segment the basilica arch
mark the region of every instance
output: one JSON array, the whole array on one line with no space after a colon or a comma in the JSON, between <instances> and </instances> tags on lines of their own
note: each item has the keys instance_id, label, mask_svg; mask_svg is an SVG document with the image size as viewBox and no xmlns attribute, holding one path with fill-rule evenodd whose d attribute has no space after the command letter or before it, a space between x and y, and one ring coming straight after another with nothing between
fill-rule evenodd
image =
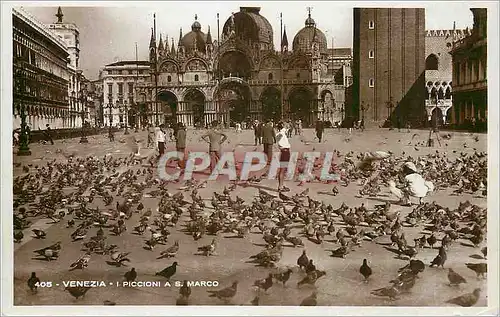
<instances>
[{"instance_id":1,"label":"basilica arch","mask_svg":"<svg viewBox=\"0 0 500 317\"><path fill-rule=\"evenodd\" d=\"M205 104L206 98L204 94L200 90L196 89L189 89L184 96L183 100L186 106L186 110L192 114L188 119L187 125L192 126L199 127L203 127L205 124L204 116L205 118Z\"/></svg>"},{"instance_id":2,"label":"basilica arch","mask_svg":"<svg viewBox=\"0 0 500 317\"><path fill-rule=\"evenodd\" d=\"M219 57L218 64L218 68L222 77L222 78L233 77L243 78L241 79L247 80L251 78L251 72L253 67L250 58L244 53L240 51L236 50L232 50L224 53Z\"/></svg>"},{"instance_id":3,"label":"basilica arch","mask_svg":"<svg viewBox=\"0 0 500 317\"><path fill-rule=\"evenodd\" d=\"M158 112L161 117L163 113L163 120L161 118L157 118L159 122L171 123L175 123L177 121L176 117L177 115L178 99L176 95L172 92L168 90L164 90L159 93L157 97L159 110ZM155 118L155 112L153 108L153 118ZM156 120L152 121L155 122Z\"/></svg>"},{"instance_id":4,"label":"basilica arch","mask_svg":"<svg viewBox=\"0 0 500 317\"><path fill-rule=\"evenodd\" d=\"M313 121L311 108L312 106L312 92L304 87L299 87L292 90L289 94L288 100L289 100L291 120L296 120L301 119L304 127L309 126Z\"/></svg>"},{"instance_id":5,"label":"basilica arch","mask_svg":"<svg viewBox=\"0 0 500 317\"><path fill-rule=\"evenodd\" d=\"M268 119L272 119L276 122L280 120L281 116L281 94L280 90L275 87L268 87L263 91L261 95L262 109L262 115L264 120Z\"/></svg>"},{"instance_id":6,"label":"basilica arch","mask_svg":"<svg viewBox=\"0 0 500 317\"><path fill-rule=\"evenodd\" d=\"M213 98L218 106L220 116L217 120L223 123L230 123L246 121L248 119L251 96L250 88L246 82L238 78L225 78L219 82L219 86L215 89Z\"/></svg>"}]
</instances>

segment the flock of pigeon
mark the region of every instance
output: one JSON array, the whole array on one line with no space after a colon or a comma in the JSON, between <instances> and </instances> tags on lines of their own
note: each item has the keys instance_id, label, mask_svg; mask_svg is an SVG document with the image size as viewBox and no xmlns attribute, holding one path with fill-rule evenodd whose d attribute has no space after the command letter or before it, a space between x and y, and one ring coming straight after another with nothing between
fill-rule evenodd
<instances>
[{"instance_id":1,"label":"flock of pigeon","mask_svg":"<svg viewBox=\"0 0 500 317\"><path fill-rule=\"evenodd\" d=\"M315 261L306 251L305 240L320 246L332 242L337 246L324 255L344 260L364 243L380 244L389 252L406 261L386 287L373 288L371 295L395 300L411 291L423 270L440 270L445 267L449 251L453 252L456 244L468 241L471 247L480 249L482 262L464 262L463 266L475 272L478 278L485 278L487 271L487 249L485 245L487 222L487 210L464 200L455 208L444 207L436 202L421 202L404 215L388 201L373 207L348 205L343 203L335 207L309 193L309 187L297 194L279 192L277 196L260 188L252 201L246 201L233 193L238 187L253 188L263 179L255 175L247 182L230 182L222 192L214 192L208 199L201 196L199 191L207 186L207 182L200 180L187 181L173 192L168 191L169 183L156 179L154 161L131 156L118 158L108 155L100 158L68 156L65 162L51 161L42 166L22 166L24 174L14 178L14 242L21 242L35 219L47 218L55 223L64 222L73 244L63 245L59 240L33 252L35 257L47 261L57 261L62 248L82 247L82 256L68 264L68 270L85 270L92 261L104 260L109 267L137 266L141 260L131 258L130 252L120 251L120 246L108 242L108 237L132 234L144 237L144 249L154 252L158 259L172 259L171 265L154 274L169 281L178 271L177 255L183 241L168 239L172 231L184 232L186 238L198 241L207 236L212 238L209 244L200 244L193 252L208 257L216 255L224 233L231 233L240 238L245 238L251 235L261 235L266 245L260 252L249 257L246 263L267 268L268 275L252 283L258 293L249 303L256 306L273 287L286 287L292 275L299 276L294 287L310 291L309 295L302 300L301 305L314 306L318 304L316 282L332 273L315 266ZM412 157L403 153L397 156L390 152L360 153L335 151L339 162L332 168L343 176L339 182L325 184L329 195L335 196L352 182L360 186L359 197L383 197L386 186L393 195L404 179L397 167L406 162L413 162L422 172L423 177L433 182L436 191L447 190L457 196L467 193L485 197L487 184L487 154L475 152L471 154L459 153L456 158L449 158L446 152L436 152L426 156ZM215 290L208 290L206 295L229 305L237 293L239 281L235 280L231 285ZM446 302L466 307L476 305L482 290L478 288ZM304 248L294 267L279 265L286 247ZM368 257L359 264L359 279L369 283L374 270ZM177 305L190 305L191 287L184 281L176 301ZM468 282L452 268L447 268L447 276L452 287ZM436 257L428 264L418 258L422 248L436 248ZM66 287L67 292L76 299L86 295L90 287ZM143 272L132 267L122 276L125 281L136 281ZM412 240L405 236L406 227L422 227L422 235ZM27 283L33 293L38 292L39 277L34 271ZM33 238L50 240L50 234L40 229L32 228ZM157 199L158 207L154 211L143 206L146 199ZM139 214L139 222L131 222L133 214ZM68 194L67 187L77 188ZM112 301L104 301L105 305L114 305ZM381 243L389 239L390 243Z\"/></svg>"}]
</instances>

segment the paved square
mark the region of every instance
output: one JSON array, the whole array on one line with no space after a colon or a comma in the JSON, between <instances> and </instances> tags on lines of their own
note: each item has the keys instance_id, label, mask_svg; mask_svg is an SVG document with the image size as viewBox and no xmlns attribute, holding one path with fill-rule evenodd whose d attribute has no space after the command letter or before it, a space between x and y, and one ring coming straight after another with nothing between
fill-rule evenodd
<instances>
[{"instance_id":1,"label":"paved square","mask_svg":"<svg viewBox=\"0 0 500 317\"><path fill-rule=\"evenodd\" d=\"M31 212L42 211L37 205L47 191L67 179L73 179L73 186L62 185L66 199L53 202L57 209L76 209L56 223L44 216L27 217L32 225L24 230L24 238L14 246L14 305L101 305L107 300L120 305L175 305L180 289L174 285L174 281L218 281L218 287L192 287L189 305L217 305L226 303L208 295L207 291L227 287L234 281L239 281L237 293L227 304L248 305L259 293L252 284L278 269L258 267L248 262L250 256L265 250L266 241L256 225L245 238L235 238L237 232L222 229L215 235L206 234L196 241L184 230L190 219L189 204L181 208L182 212L175 226L167 228L170 233L165 245L158 245L151 251L143 248L152 235L150 229L156 229L155 220L160 214L158 210L159 198L148 195L159 186L148 184L142 188L149 171L157 171L145 165L116 166L105 171L101 168L84 172L84 168L77 168L81 163L56 167L49 178L31 181L40 185L41 190L35 191L36 200L24 205ZM391 233L372 240L359 234L360 246L348 246L351 251L345 258L330 257L331 251L340 247L335 234L339 229L346 230L345 219L334 214L332 220L336 232L332 235L326 235L322 243L316 244L301 234L308 226L299 218L288 223L292 236L300 237L305 247L292 247L286 242L277 268L291 267L293 272L285 287L277 282L266 292L260 290L259 305L298 305L316 289L318 305L383 306L443 306L447 300L478 288L484 290L475 306L486 306L486 279L480 279L464 264L486 262L469 256L480 255L486 240L475 249L467 239L458 239L448 248L445 268L430 268L429 264L436 257L441 240L434 249L428 246L419 249L415 258L427 264L409 293L400 293L394 301L370 295L373 290L387 286L398 274L397 269L408 264L408 259L389 251ZM429 169L437 160L426 156L446 152L451 163L458 164L456 160L462 153L471 154L487 150L487 135L452 132L451 139L441 139L442 146L424 147L429 132L424 130L401 132L376 129L352 133L329 129L321 145L314 138L314 130L305 130L303 136L292 137L292 151L339 151L343 155L335 161L340 166L350 151L354 153L351 158L355 163L358 153L380 150L393 153L394 167L382 162L389 169L399 170L403 158L426 158ZM105 180L105 190L110 191L113 186L121 193L113 192L113 202L107 206L99 195L85 205L89 209L99 208L98 213L114 214L116 202L121 203L135 193L144 207L125 220L127 231L118 236L112 235L110 226L117 222L110 219L103 228L106 244L116 244L118 251L129 253L127 266L117 267L108 265L111 256L92 253L87 268L70 270L70 265L86 253L81 249L99 229L98 218L91 219L85 239L73 242L70 236L88 217L77 218L80 203L71 201L88 198L90 189L98 184L97 177L101 174L108 176L129 171L138 179L122 180L114 186L117 176ZM126 138L120 132L112 144L102 135L89 138L89 144L79 144L77 139L56 142L55 146L36 144L30 146L33 155L29 157L14 156L14 178L27 175L23 167L28 165L31 176L49 161L66 164L68 155L75 154L73 161L88 156L122 158L130 157L131 148L118 140ZM314 182L298 187L299 181L287 181L285 185L292 190L285 195L291 197L307 188L311 198L337 209L344 203L353 209L364 204L366 216L377 206L396 199L383 183L377 197L359 196L362 179L351 179L349 186ZM452 194L460 185L457 178L453 187L442 187L423 200L455 210L461 202L468 201L486 209L486 197L479 191L475 194L465 191L457 196ZM275 196L274 200L282 205L276 190L278 181L265 179L255 186L239 186L229 194L234 199L240 196L248 206L258 197L259 188ZM405 225L406 216L417 206L407 207L392 204L388 214L400 212L399 218L404 225L400 230L411 247L415 238L430 234L423 226L426 221L418 222L414 227ZM229 140L223 147L223 151L235 151L237 159L254 150L252 131L248 130L240 134L228 131ZM296 286L306 275L295 264L303 249L318 269L325 271L327 276L319 278L315 285ZM76 300L64 288L63 282L72 280L105 281L108 287L93 288L83 297ZM215 211L211 203L214 191L219 194L230 185L227 178L209 182L197 191L207 205L202 213L209 215ZM133 267L138 271L137 281L161 281L161 287L122 287L115 284L124 281L123 275ZM243 218L242 211L234 212L227 207L222 207L223 218L217 220L224 228L240 226L252 217ZM35 260L33 251L59 242L61 246L59 257L53 261ZM52 287L41 288L33 295L25 283L34 271L41 281L52 282ZM202 131L188 130L189 151L206 150L207 145L199 141ZM186 201L191 203L191 191L181 191L184 182L163 184L161 189L172 194L182 192ZM179 264L171 281L172 287L164 287L166 279L155 274L175 262ZM448 268L452 268L468 281L459 287L449 287ZM143 235L133 234L142 214L150 208L152 212ZM286 220L286 216L278 221L279 210L267 207L270 215L264 219L270 228ZM365 257L374 272L366 284L358 271ZM198 247L209 245L213 238L218 242L213 256L196 255ZM173 258L156 259L175 241L179 241L179 250ZM310 220L315 224L327 224L320 210ZM451 227L449 222L434 233L439 240ZM32 228L46 231L46 239L33 238ZM357 224L356 231L373 232L378 225L366 226ZM154 149L141 149L141 157L154 156ZM76 190L76 186L82 186L84 193L69 197ZM137 139L147 140L146 131L137 133ZM470 224L460 220L456 232ZM56 177L55 170L66 171L66 175ZM288 211L294 207L294 203L284 203ZM66 227L71 218L76 224L71 228ZM338 188L338 195L331 194L333 186ZM163 218L171 218L174 207ZM139 203L132 203L132 210L136 211ZM167 150L174 148L174 143L168 143ZM254 208L255 215L255 223L260 222ZM459 165L449 165L450 171Z\"/></svg>"}]
</instances>

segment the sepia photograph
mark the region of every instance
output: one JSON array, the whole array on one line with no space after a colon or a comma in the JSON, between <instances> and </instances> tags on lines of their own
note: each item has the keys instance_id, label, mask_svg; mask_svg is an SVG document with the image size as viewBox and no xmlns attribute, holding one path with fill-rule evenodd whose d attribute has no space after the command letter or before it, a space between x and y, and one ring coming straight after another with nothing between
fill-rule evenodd
<instances>
[{"instance_id":1,"label":"sepia photograph","mask_svg":"<svg viewBox=\"0 0 500 317\"><path fill-rule=\"evenodd\" d=\"M498 101L498 3L489 1L445 2L236 2L17 2L2 2L2 244L2 308L7 315L48 314L223 315L227 313L252 315L299 314L498 314Z\"/></svg>"}]
</instances>

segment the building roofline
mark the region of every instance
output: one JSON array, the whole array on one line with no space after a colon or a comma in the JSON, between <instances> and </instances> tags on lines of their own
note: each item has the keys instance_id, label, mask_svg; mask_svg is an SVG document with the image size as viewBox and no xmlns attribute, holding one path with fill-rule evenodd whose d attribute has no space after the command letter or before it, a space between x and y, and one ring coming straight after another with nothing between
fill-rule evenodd
<instances>
[{"instance_id":1,"label":"building roofline","mask_svg":"<svg viewBox=\"0 0 500 317\"><path fill-rule=\"evenodd\" d=\"M140 61L142 60L137 61L133 60L135 61L120 61L105 65L105 67L116 66L137 65L140 66L150 66L150 62L145 60Z\"/></svg>"},{"instance_id":2,"label":"building roofline","mask_svg":"<svg viewBox=\"0 0 500 317\"><path fill-rule=\"evenodd\" d=\"M457 35L463 37L467 35L467 29L454 29L456 30L450 29L433 29L431 30L426 30L425 32L425 36L428 37L441 37L452 36L454 31L456 36Z\"/></svg>"},{"instance_id":3,"label":"building roofline","mask_svg":"<svg viewBox=\"0 0 500 317\"><path fill-rule=\"evenodd\" d=\"M21 7L17 8L12 8L12 14L20 19L32 27L37 31L49 39L60 48L69 54L68 49L65 43L56 34L49 30L49 28L43 23L39 21L32 15L26 11Z\"/></svg>"}]
</instances>

